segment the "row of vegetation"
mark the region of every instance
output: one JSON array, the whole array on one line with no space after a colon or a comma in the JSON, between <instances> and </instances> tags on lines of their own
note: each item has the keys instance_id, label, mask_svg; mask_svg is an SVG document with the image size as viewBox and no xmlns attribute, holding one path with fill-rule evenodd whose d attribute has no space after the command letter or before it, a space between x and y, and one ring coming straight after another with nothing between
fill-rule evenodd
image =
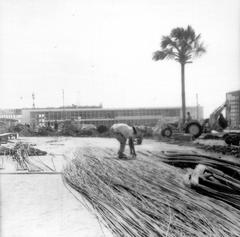
<instances>
[{"instance_id":1,"label":"row of vegetation","mask_svg":"<svg viewBox=\"0 0 240 237\"><path fill-rule=\"evenodd\" d=\"M109 127L108 127L104 125L100 125L97 127L91 124L85 124L81 126L75 124L74 122L70 121L65 121L57 129L47 126L40 127L36 130L33 130L30 126L19 124L10 128L9 131L11 132L15 132L19 133L20 136L58 136L56 135L63 136L92 136L109 137L110 135ZM146 126L142 126L143 130L143 136L147 137L152 136L153 132L152 128Z\"/></svg>"},{"instance_id":2,"label":"row of vegetation","mask_svg":"<svg viewBox=\"0 0 240 237\"><path fill-rule=\"evenodd\" d=\"M109 132L109 128L104 125L101 125L97 127L90 125L87 127L86 125L84 128L80 128L71 123L71 121L65 121L59 129L55 129L51 127L47 126L43 126L36 129L35 130L29 126L21 124L18 124L8 129L9 132L15 132L19 133L20 136L52 136L56 135L69 136L91 136L98 135L107 136Z\"/></svg>"}]
</instances>

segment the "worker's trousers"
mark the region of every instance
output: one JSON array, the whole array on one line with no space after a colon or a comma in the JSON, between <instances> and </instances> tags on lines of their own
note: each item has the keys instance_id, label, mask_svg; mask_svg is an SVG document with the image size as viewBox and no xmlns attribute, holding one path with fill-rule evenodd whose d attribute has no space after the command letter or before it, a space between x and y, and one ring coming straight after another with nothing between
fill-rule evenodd
<instances>
[{"instance_id":1,"label":"worker's trousers","mask_svg":"<svg viewBox=\"0 0 240 237\"><path fill-rule=\"evenodd\" d=\"M124 153L127 139L120 133L118 133L114 132L113 135L119 142L120 144L120 148L118 154L120 154L120 155Z\"/></svg>"}]
</instances>

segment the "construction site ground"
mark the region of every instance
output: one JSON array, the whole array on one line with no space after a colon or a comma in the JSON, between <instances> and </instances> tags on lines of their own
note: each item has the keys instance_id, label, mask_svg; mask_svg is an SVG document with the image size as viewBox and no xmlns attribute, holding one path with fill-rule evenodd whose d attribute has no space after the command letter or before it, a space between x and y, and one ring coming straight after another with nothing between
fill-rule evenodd
<instances>
[{"instance_id":1,"label":"construction site ground","mask_svg":"<svg viewBox=\"0 0 240 237\"><path fill-rule=\"evenodd\" d=\"M0 171L0 211L1 225L0 236L5 237L43 237L48 236L55 237L73 237L77 236L90 237L112 236L109 230L97 219L91 206L77 193L66 185L62 178L61 172L67 161L73 158L73 153L78 149L89 147L94 150L96 147L96 156L101 152L106 155L110 150L117 152L119 144L115 139L109 138L84 138L62 137L20 137L18 140L36 145L36 147L47 152L47 156L35 156L29 157L32 163L41 168L41 172L31 172L24 170L18 170L16 164L7 156L0 156L0 164L2 169ZM193 150L198 150L200 153L212 155L224 159L239 161L234 157L211 153L197 149L192 143L171 144L150 139L145 139L142 145L136 146L136 150L139 155L143 156L145 151L158 152L165 150L178 150L182 151ZM217 141L203 141L209 144ZM129 152L127 147L126 153Z\"/></svg>"}]
</instances>

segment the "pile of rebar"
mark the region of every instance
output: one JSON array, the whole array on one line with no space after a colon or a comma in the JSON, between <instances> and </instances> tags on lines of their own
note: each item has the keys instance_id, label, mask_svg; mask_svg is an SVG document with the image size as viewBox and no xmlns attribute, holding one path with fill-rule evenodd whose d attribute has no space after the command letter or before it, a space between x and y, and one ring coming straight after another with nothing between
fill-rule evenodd
<instances>
[{"instance_id":1,"label":"pile of rebar","mask_svg":"<svg viewBox=\"0 0 240 237\"><path fill-rule=\"evenodd\" d=\"M240 158L240 146L232 146L234 145L229 146L225 145L226 146L220 145L211 145L197 144L197 147L206 151L215 152L220 153L226 155L232 155L238 158Z\"/></svg>"},{"instance_id":2,"label":"pile of rebar","mask_svg":"<svg viewBox=\"0 0 240 237\"><path fill-rule=\"evenodd\" d=\"M31 144L21 142L17 142L13 147L7 147L1 146L0 153L0 155L6 156L8 158L12 159L16 164L16 168L17 170L38 171L43 171L48 170L52 171L54 170L50 167L46 167L46 166L39 158L39 156L42 156L47 154L47 152L41 150L33 147ZM30 159L29 156L34 156L38 159L36 163L35 159ZM40 165L37 163L41 163Z\"/></svg>"},{"instance_id":3,"label":"pile of rebar","mask_svg":"<svg viewBox=\"0 0 240 237\"><path fill-rule=\"evenodd\" d=\"M16 145L10 150L10 154L13 159L14 160L15 160L20 167L20 168L24 169L28 169L28 164L27 166L28 160L28 146L26 144L19 142L20 143L16 143Z\"/></svg>"},{"instance_id":4,"label":"pile of rebar","mask_svg":"<svg viewBox=\"0 0 240 237\"><path fill-rule=\"evenodd\" d=\"M30 144L26 143L18 142L11 148L2 146L0 148L0 155L13 155L19 150L21 150L27 153L28 156L42 156L47 154L47 152L34 147Z\"/></svg>"},{"instance_id":5,"label":"pile of rebar","mask_svg":"<svg viewBox=\"0 0 240 237\"><path fill-rule=\"evenodd\" d=\"M191 187L205 195L210 196L223 201L231 205L240 210L240 164L236 162L226 160L217 158L210 156L198 154L182 152L164 152L157 156L164 162L178 167L185 168L194 168L200 164L205 166L204 171L198 178L199 182L195 185ZM191 181L191 176L193 172L189 172L189 178Z\"/></svg>"},{"instance_id":6,"label":"pile of rebar","mask_svg":"<svg viewBox=\"0 0 240 237\"><path fill-rule=\"evenodd\" d=\"M88 149L77 151L74 158L67 166L64 170L64 177L69 185L83 195L92 204L101 220L110 228L115 236L130 236L134 237L163 236L194 236L198 237L213 236L211 237L228 236L235 237L240 236L240 211L237 209L221 201L201 195L187 187L183 183L183 178L186 173L184 170L164 164L157 156L149 153L143 154L139 154L136 160L120 160L115 158L114 151L88 148Z\"/></svg>"}]
</instances>

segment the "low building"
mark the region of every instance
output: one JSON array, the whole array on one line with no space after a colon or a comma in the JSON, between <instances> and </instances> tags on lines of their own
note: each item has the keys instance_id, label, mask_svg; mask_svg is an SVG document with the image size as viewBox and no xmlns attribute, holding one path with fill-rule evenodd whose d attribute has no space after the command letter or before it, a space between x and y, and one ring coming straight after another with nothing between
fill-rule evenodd
<instances>
[{"instance_id":1,"label":"low building","mask_svg":"<svg viewBox=\"0 0 240 237\"><path fill-rule=\"evenodd\" d=\"M22 114L22 109L0 109L0 119L11 119L16 120L20 122L21 122Z\"/></svg>"},{"instance_id":2,"label":"low building","mask_svg":"<svg viewBox=\"0 0 240 237\"><path fill-rule=\"evenodd\" d=\"M31 109L23 109L21 122L25 124L30 124L31 127L42 126L49 124L53 125L55 121L60 122L67 120L71 120L78 121L84 124L93 124L97 126L102 125L109 127L115 123L126 123L130 125L136 125L155 126L158 120L164 117L169 118L173 121L178 121L181 115L181 108L177 107L173 108L114 108L71 108L53 108ZM194 107L188 107L186 111L190 112L193 118L198 119L203 119L203 109L200 105L198 108Z\"/></svg>"},{"instance_id":3,"label":"low building","mask_svg":"<svg viewBox=\"0 0 240 237\"><path fill-rule=\"evenodd\" d=\"M226 112L226 117L228 121L229 125L230 128L235 129L240 129L240 90L237 91L229 92L226 94L227 107Z\"/></svg>"},{"instance_id":4,"label":"low building","mask_svg":"<svg viewBox=\"0 0 240 237\"><path fill-rule=\"evenodd\" d=\"M178 121L181 116L181 107L143 108L104 108L101 106L90 106L92 107L85 106L83 107L71 106L68 107L52 108L32 108L14 109L0 110L0 118L9 119L15 119L19 122L23 124L28 124L32 127L44 126L47 124L53 125L55 121L60 122L67 120L71 120L78 121L83 124L93 124L97 126L102 125L109 127L115 123L126 123L130 125L138 125L155 126L159 119L166 119L171 122ZM197 119L199 120L203 119L203 107L199 106L197 107L187 107L185 112L190 112L193 119Z\"/></svg>"}]
</instances>

